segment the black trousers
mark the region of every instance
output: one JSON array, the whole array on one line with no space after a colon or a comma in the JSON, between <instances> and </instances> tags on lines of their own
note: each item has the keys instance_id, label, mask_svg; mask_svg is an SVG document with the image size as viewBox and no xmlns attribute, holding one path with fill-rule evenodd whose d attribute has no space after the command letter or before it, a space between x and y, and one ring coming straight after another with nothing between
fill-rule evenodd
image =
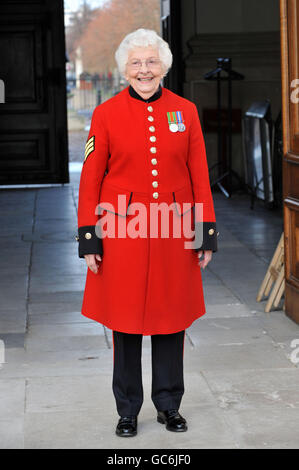
<instances>
[{"instance_id":1,"label":"black trousers","mask_svg":"<svg viewBox=\"0 0 299 470\"><path fill-rule=\"evenodd\" d=\"M162 411L170 409L179 409L184 390L183 361L185 330L173 334L155 335L151 335L152 359L152 383L151 398L157 410ZM120 416L134 415L138 415L143 402L142 369L141 359L143 334L130 334L121 332L113 331L113 354L114 358L112 387L116 402L117 411Z\"/></svg>"}]
</instances>

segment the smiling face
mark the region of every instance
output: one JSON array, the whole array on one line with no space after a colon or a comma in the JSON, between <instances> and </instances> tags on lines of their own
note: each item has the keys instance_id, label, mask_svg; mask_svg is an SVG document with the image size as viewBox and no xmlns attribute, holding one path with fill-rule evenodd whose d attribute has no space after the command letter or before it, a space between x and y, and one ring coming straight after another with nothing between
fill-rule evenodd
<instances>
[{"instance_id":1,"label":"smiling face","mask_svg":"<svg viewBox=\"0 0 299 470\"><path fill-rule=\"evenodd\" d=\"M152 47L137 47L129 51L128 59L125 72L125 77L126 79L134 89L142 98L147 99L153 95L158 89L160 82L164 75L163 66L159 58L159 54L157 49ZM138 67L135 65L142 61L142 65Z\"/></svg>"}]
</instances>

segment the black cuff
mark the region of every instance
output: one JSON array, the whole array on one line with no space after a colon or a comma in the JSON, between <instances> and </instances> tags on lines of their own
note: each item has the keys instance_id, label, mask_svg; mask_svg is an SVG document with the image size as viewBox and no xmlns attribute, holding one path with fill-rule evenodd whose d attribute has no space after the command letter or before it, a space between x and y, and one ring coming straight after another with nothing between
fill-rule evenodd
<instances>
[{"instance_id":1,"label":"black cuff","mask_svg":"<svg viewBox=\"0 0 299 470\"><path fill-rule=\"evenodd\" d=\"M198 239L200 235L202 230L202 241L202 246L194 248L195 252L208 250L212 250L214 252L218 251L217 242L217 238L219 234L216 230L216 222L199 222L195 224L195 234L198 234L194 242Z\"/></svg>"},{"instance_id":2,"label":"black cuff","mask_svg":"<svg viewBox=\"0 0 299 470\"><path fill-rule=\"evenodd\" d=\"M76 239L79 243L78 250L78 254L80 258L84 258L84 255L89 254L100 254L101 258L103 255L103 249L102 238L98 237L95 231L96 226L85 226L79 227L78 231L78 235ZM99 230L99 227L96 228Z\"/></svg>"}]
</instances>

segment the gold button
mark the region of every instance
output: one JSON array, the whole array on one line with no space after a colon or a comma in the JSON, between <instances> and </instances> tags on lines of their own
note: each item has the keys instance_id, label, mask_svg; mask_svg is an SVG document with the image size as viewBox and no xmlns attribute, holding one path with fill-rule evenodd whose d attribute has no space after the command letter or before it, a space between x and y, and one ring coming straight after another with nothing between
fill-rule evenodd
<instances>
[{"instance_id":1,"label":"gold button","mask_svg":"<svg viewBox=\"0 0 299 470\"><path fill-rule=\"evenodd\" d=\"M153 171L152 169L152 174L153 176L157 176L158 174L158 172L155 168Z\"/></svg>"},{"instance_id":2,"label":"gold button","mask_svg":"<svg viewBox=\"0 0 299 470\"><path fill-rule=\"evenodd\" d=\"M153 120L155 119L151 116L148 116L148 120L151 122L155 121Z\"/></svg>"},{"instance_id":3,"label":"gold button","mask_svg":"<svg viewBox=\"0 0 299 470\"><path fill-rule=\"evenodd\" d=\"M156 153L157 151L156 147L151 147L150 150L151 153Z\"/></svg>"},{"instance_id":4,"label":"gold button","mask_svg":"<svg viewBox=\"0 0 299 470\"><path fill-rule=\"evenodd\" d=\"M153 112L153 107L152 106L148 106L147 110L150 112Z\"/></svg>"},{"instance_id":5,"label":"gold button","mask_svg":"<svg viewBox=\"0 0 299 470\"><path fill-rule=\"evenodd\" d=\"M150 126L149 129L150 132L155 132L155 127L154 126Z\"/></svg>"},{"instance_id":6,"label":"gold button","mask_svg":"<svg viewBox=\"0 0 299 470\"><path fill-rule=\"evenodd\" d=\"M77 234L75 237L76 241L79 241L79 236Z\"/></svg>"},{"instance_id":7,"label":"gold button","mask_svg":"<svg viewBox=\"0 0 299 470\"><path fill-rule=\"evenodd\" d=\"M91 233L87 232L86 234L85 232L85 238L87 239L91 239L92 237Z\"/></svg>"},{"instance_id":8,"label":"gold button","mask_svg":"<svg viewBox=\"0 0 299 470\"><path fill-rule=\"evenodd\" d=\"M151 136L150 139L151 142L156 142L156 140L157 140L155 136Z\"/></svg>"},{"instance_id":9,"label":"gold button","mask_svg":"<svg viewBox=\"0 0 299 470\"><path fill-rule=\"evenodd\" d=\"M153 194L153 198L157 199L159 195L158 192L154 192Z\"/></svg>"},{"instance_id":10,"label":"gold button","mask_svg":"<svg viewBox=\"0 0 299 470\"><path fill-rule=\"evenodd\" d=\"M154 165L158 164L157 163L157 159L153 158L152 160L151 158L151 163Z\"/></svg>"},{"instance_id":11,"label":"gold button","mask_svg":"<svg viewBox=\"0 0 299 470\"><path fill-rule=\"evenodd\" d=\"M210 230L209 228L209 232L208 230L209 235L213 235L214 234L214 230L212 227Z\"/></svg>"},{"instance_id":12,"label":"gold button","mask_svg":"<svg viewBox=\"0 0 299 470\"><path fill-rule=\"evenodd\" d=\"M158 187L158 182L157 181L153 181L152 184L153 187L156 188Z\"/></svg>"}]
</instances>

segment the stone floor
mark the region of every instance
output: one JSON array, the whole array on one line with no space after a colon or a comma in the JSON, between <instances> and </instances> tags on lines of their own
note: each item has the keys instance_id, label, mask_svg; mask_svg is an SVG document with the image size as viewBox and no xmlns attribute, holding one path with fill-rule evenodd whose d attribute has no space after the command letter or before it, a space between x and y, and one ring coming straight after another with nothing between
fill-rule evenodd
<instances>
[{"instance_id":1,"label":"stone floor","mask_svg":"<svg viewBox=\"0 0 299 470\"><path fill-rule=\"evenodd\" d=\"M298 448L299 402L299 366L292 361L292 340L299 338L299 327L285 315L281 308L268 314L264 313L265 302L255 303L257 292L282 231L282 213L267 211L260 202L250 211L248 196L235 193L229 201L220 193L214 193L220 248L203 274L207 314L195 322L187 331L185 346L185 392L180 411L188 419L189 431L182 434L171 433L155 421L155 411L150 398L150 337L145 337L143 344L143 364L145 399L139 418L139 432L137 437L128 440L115 437L114 430L118 418L111 387L112 356L111 331L81 315L80 311L86 270L84 261L77 257L77 245L75 241L79 172L71 172L71 183L60 187L13 189L3 189L0 194L1 246L1 276L0 337L5 347L5 360L0 371L0 448L7 448L107 448L294 448Z\"/></svg>"}]
</instances>

